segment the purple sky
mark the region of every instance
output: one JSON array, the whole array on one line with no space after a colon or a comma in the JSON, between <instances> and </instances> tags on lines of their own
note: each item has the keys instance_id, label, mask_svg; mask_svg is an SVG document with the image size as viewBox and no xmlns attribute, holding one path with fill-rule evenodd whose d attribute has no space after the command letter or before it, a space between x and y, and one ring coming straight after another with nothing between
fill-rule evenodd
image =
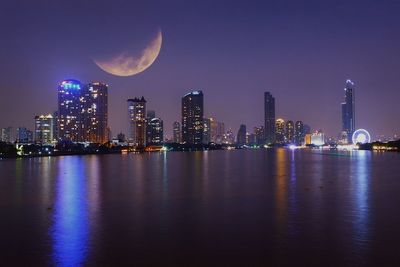
<instances>
[{"instance_id":1,"label":"purple sky","mask_svg":"<svg viewBox=\"0 0 400 267\"><path fill-rule=\"evenodd\" d=\"M26 126L33 129L33 115L52 112L57 108L57 83L63 79L74 78L83 82L100 81L109 83L109 104L110 124L114 135L127 129L126 98L144 95L148 102L148 109L154 109L157 115L163 119L167 136L171 136L172 122L180 119L180 97L189 91L200 89L205 93L205 114L223 122L236 131L242 122L249 128L263 124L263 91L271 91L276 100L277 116L285 119L302 120L314 129L323 129L328 135L336 137L341 129L341 113L340 104L343 100L345 79L352 79L356 84L356 127L369 129L373 136L380 134L392 135L400 132L400 106L398 102L400 95L400 1L157 1L30 1L4 0L0 9L0 127L13 126ZM131 77L116 77L102 71L91 60L130 49L133 53L139 53L159 27L163 30L163 45L159 56L151 67L142 73Z\"/></svg>"}]
</instances>

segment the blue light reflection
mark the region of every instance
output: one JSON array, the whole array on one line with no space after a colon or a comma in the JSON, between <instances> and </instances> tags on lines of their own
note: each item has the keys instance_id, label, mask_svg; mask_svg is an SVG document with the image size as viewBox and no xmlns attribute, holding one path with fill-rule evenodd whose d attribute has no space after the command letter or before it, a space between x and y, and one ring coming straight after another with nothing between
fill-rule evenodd
<instances>
[{"instance_id":1,"label":"blue light reflection","mask_svg":"<svg viewBox=\"0 0 400 267\"><path fill-rule=\"evenodd\" d=\"M354 226L356 230L356 240L361 243L363 243L369 240L369 210L370 210L368 202L369 190L370 171L369 167L371 154L367 151L358 151L356 159L356 171L355 175L356 179L355 184L355 194L354 198L355 202L355 215Z\"/></svg>"},{"instance_id":2,"label":"blue light reflection","mask_svg":"<svg viewBox=\"0 0 400 267\"><path fill-rule=\"evenodd\" d=\"M53 228L51 232L53 243L53 260L56 266L79 266L84 264L87 252L89 234L88 217L88 209L84 163L82 157L64 157L58 161L58 175L56 185L56 200L53 220L54 220Z\"/></svg>"}]
</instances>

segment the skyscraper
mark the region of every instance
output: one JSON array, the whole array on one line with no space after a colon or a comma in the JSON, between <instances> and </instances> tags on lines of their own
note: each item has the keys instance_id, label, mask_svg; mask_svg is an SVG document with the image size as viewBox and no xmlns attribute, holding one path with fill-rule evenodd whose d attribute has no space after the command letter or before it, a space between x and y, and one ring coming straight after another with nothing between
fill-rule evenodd
<instances>
[{"instance_id":1,"label":"skyscraper","mask_svg":"<svg viewBox=\"0 0 400 267\"><path fill-rule=\"evenodd\" d=\"M295 124L295 141L297 145L302 145L304 142L304 126L302 121L297 121Z\"/></svg>"},{"instance_id":2,"label":"skyscraper","mask_svg":"<svg viewBox=\"0 0 400 267\"><path fill-rule=\"evenodd\" d=\"M218 144L221 144L223 140L223 138L225 131L225 127L223 122L219 122L214 119L215 118L210 118L210 142Z\"/></svg>"},{"instance_id":3,"label":"skyscraper","mask_svg":"<svg viewBox=\"0 0 400 267\"><path fill-rule=\"evenodd\" d=\"M54 123L53 134L54 140L59 140L59 121L58 110L53 112Z\"/></svg>"},{"instance_id":4,"label":"skyscraper","mask_svg":"<svg viewBox=\"0 0 400 267\"><path fill-rule=\"evenodd\" d=\"M181 127L179 122L177 121L176 120L173 124L173 142L176 143L181 143Z\"/></svg>"},{"instance_id":5,"label":"skyscraper","mask_svg":"<svg viewBox=\"0 0 400 267\"><path fill-rule=\"evenodd\" d=\"M237 140L236 144L239 146L242 146L246 144L247 142L246 133L247 135L246 129L246 125L242 124L241 124L237 134L237 139L235 140Z\"/></svg>"},{"instance_id":6,"label":"skyscraper","mask_svg":"<svg viewBox=\"0 0 400 267\"><path fill-rule=\"evenodd\" d=\"M203 95L202 91L194 91L185 95L182 99L182 142L188 144L202 144L203 142L204 121L203 120L204 108L203 99Z\"/></svg>"},{"instance_id":7,"label":"skyscraper","mask_svg":"<svg viewBox=\"0 0 400 267\"><path fill-rule=\"evenodd\" d=\"M80 81L69 79L61 82L58 87L58 124L59 130L58 134L59 139L63 140L78 141L82 141L81 135L82 123L82 115L81 117L82 110L81 93L82 85Z\"/></svg>"},{"instance_id":8,"label":"skyscraper","mask_svg":"<svg viewBox=\"0 0 400 267\"><path fill-rule=\"evenodd\" d=\"M264 124L265 140L266 144L270 144L275 143L276 139L275 132L276 134L275 125L275 100L271 93L269 92L265 92L264 97L264 112L265 126Z\"/></svg>"},{"instance_id":9,"label":"skyscraper","mask_svg":"<svg viewBox=\"0 0 400 267\"><path fill-rule=\"evenodd\" d=\"M146 144L149 145L158 145L162 144L164 140L163 135L163 121L159 118L152 118L147 122L146 133L147 131L146 138Z\"/></svg>"},{"instance_id":10,"label":"skyscraper","mask_svg":"<svg viewBox=\"0 0 400 267\"><path fill-rule=\"evenodd\" d=\"M146 101L143 96L141 98L127 99L128 104L129 126L129 138L132 143L137 147L142 148L146 146Z\"/></svg>"},{"instance_id":11,"label":"skyscraper","mask_svg":"<svg viewBox=\"0 0 400 267\"><path fill-rule=\"evenodd\" d=\"M276 131L275 136L276 134L276 143L283 144L285 143L285 121L282 119L277 119L276 121L276 125L275 127Z\"/></svg>"},{"instance_id":12,"label":"skyscraper","mask_svg":"<svg viewBox=\"0 0 400 267\"><path fill-rule=\"evenodd\" d=\"M345 89L345 96L344 101L341 105L342 109L342 130L346 132L347 133L347 137L348 143L352 143L352 136L355 130L355 103L354 88L354 84L351 80L347 80L346 82Z\"/></svg>"},{"instance_id":13,"label":"skyscraper","mask_svg":"<svg viewBox=\"0 0 400 267\"><path fill-rule=\"evenodd\" d=\"M285 131L286 141L290 143L293 143L294 141L295 132L294 125L293 121L289 120L286 123Z\"/></svg>"},{"instance_id":14,"label":"skyscraper","mask_svg":"<svg viewBox=\"0 0 400 267\"><path fill-rule=\"evenodd\" d=\"M86 141L96 143L104 143L108 141L108 135L107 131L108 125L108 86L109 85L97 82L93 82L83 86L81 100L83 109L82 110L82 141Z\"/></svg>"},{"instance_id":15,"label":"skyscraper","mask_svg":"<svg viewBox=\"0 0 400 267\"><path fill-rule=\"evenodd\" d=\"M258 145L262 145L265 144L265 138L264 127L262 126L258 126L260 127L254 127L254 132L256 140L256 142L254 142Z\"/></svg>"},{"instance_id":16,"label":"skyscraper","mask_svg":"<svg viewBox=\"0 0 400 267\"><path fill-rule=\"evenodd\" d=\"M225 131L225 124L222 122L217 122L216 138L215 143L219 144L223 144L222 143L224 137Z\"/></svg>"},{"instance_id":17,"label":"skyscraper","mask_svg":"<svg viewBox=\"0 0 400 267\"><path fill-rule=\"evenodd\" d=\"M53 132L54 128L54 120L53 115L49 114L47 115L43 115L35 116L35 142L41 144L51 144L54 140Z\"/></svg>"},{"instance_id":18,"label":"skyscraper","mask_svg":"<svg viewBox=\"0 0 400 267\"><path fill-rule=\"evenodd\" d=\"M224 134L223 140L223 144L234 144L235 142L235 138L233 132L231 128L229 128L226 133L227 134Z\"/></svg>"},{"instance_id":19,"label":"skyscraper","mask_svg":"<svg viewBox=\"0 0 400 267\"><path fill-rule=\"evenodd\" d=\"M203 143L205 144L209 144L211 141L211 122L214 120L211 118L204 118L203 138Z\"/></svg>"}]
</instances>

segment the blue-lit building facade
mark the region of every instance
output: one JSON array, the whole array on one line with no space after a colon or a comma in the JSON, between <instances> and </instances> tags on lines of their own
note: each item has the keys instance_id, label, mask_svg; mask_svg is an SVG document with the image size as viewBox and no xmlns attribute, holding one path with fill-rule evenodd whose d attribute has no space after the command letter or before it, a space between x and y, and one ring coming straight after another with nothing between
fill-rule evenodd
<instances>
[{"instance_id":1,"label":"blue-lit building facade","mask_svg":"<svg viewBox=\"0 0 400 267\"><path fill-rule=\"evenodd\" d=\"M104 143L108 141L108 85L98 82L94 82L87 84L83 84L77 80L69 79L61 82L58 87L58 110L54 113L57 120L54 126L55 134L59 140L79 142Z\"/></svg>"},{"instance_id":2,"label":"blue-lit building facade","mask_svg":"<svg viewBox=\"0 0 400 267\"><path fill-rule=\"evenodd\" d=\"M61 82L58 87L58 136L59 140L67 140L76 142L83 141L82 134L82 117L81 115L83 107L82 105L81 96L82 85L80 81L69 79Z\"/></svg>"},{"instance_id":3,"label":"blue-lit building facade","mask_svg":"<svg viewBox=\"0 0 400 267\"><path fill-rule=\"evenodd\" d=\"M186 144L195 145L199 145L203 143L204 131L204 102L203 95L202 91L194 91L185 95L182 99L182 142Z\"/></svg>"},{"instance_id":4,"label":"blue-lit building facade","mask_svg":"<svg viewBox=\"0 0 400 267\"><path fill-rule=\"evenodd\" d=\"M33 142L33 132L25 127L18 127L16 130L16 142L19 143L29 143Z\"/></svg>"}]
</instances>

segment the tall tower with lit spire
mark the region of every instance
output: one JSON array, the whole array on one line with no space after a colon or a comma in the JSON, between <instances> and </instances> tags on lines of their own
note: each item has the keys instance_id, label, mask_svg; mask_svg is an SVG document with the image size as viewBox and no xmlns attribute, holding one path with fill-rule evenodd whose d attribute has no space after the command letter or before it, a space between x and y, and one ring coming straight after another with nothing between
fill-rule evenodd
<instances>
[{"instance_id":1,"label":"tall tower with lit spire","mask_svg":"<svg viewBox=\"0 0 400 267\"><path fill-rule=\"evenodd\" d=\"M341 105L342 109L342 130L347 133L347 137L348 143L352 143L352 136L355 130L355 103L354 86L354 82L352 82L349 78L346 82L345 89L344 87L345 95L344 101Z\"/></svg>"}]
</instances>

